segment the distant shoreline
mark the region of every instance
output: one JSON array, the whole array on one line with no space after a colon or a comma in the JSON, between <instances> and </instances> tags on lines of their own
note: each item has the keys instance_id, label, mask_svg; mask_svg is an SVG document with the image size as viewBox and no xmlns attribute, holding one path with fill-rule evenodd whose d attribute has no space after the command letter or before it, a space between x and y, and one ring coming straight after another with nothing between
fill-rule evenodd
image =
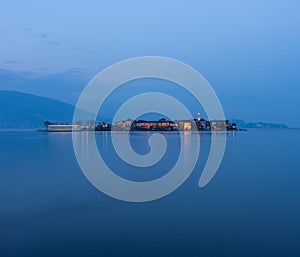
<instances>
[{"instance_id":1,"label":"distant shoreline","mask_svg":"<svg viewBox=\"0 0 300 257\"><path fill-rule=\"evenodd\" d=\"M75 106L53 99L20 92L12 91L0 90L0 130L33 130L42 128L44 120L52 120L70 124L72 123ZM248 122L241 119L228 119L232 123L236 123L237 128L252 129L256 129L256 127L261 127L258 129L263 129L276 127L285 128L292 128L284 124L267 123L262 121L258 122ZM110 120L107 115L103 114L101 116L97 116L96 120L100 120L108 122L109 124ZM24 106L28 106L31 108L24 108Z\"/></svg>"}]
</instances>

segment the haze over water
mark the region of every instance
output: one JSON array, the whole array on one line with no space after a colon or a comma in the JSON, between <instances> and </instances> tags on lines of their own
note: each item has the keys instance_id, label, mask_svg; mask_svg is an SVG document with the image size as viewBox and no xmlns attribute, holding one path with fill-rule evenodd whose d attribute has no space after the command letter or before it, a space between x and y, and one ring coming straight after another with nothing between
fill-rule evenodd
<instances>
[{"instance_id":1,"label":"haze over water","mask_svg":"<svg viewBox=\"0 0 300 257\"><path fill-rule=\"evenodd\" d=\"M171 194L159 200L146 203L129 203L116 200L101 193L90 184L79 168L73 150L71 133L40 133L32 131L0 131L0 164L1 169L0 192L0 256L185 256L300 256L299 240L300 236L300 200L299 175L300 130L295 129L228 132L226 151L221 167L211 182L204 188L198 188L198 182L210 148L210 133L194 133L193 137L200 138L200 157L192 174L182 186ZM178 138L176 133L163 133L168 143L168 149L166 155L157 166L144 172L122 164L116 157L109 136L109 132L95 133L99 151L118 175L137 181L143 181L161 176L173 165L178 155ZM149 151L147 141L149 133L131 133L131 143L138 153L145 154ZM117 167L123 167L120 173ZM86 132L82 135L89 136Z\"/></svg>"}]
</instances>

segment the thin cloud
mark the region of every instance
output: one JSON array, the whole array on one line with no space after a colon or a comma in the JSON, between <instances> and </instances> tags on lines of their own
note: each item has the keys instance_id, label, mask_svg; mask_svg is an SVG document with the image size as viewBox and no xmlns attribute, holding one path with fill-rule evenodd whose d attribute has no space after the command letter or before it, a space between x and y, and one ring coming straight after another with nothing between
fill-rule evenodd
<instances>
[{"instance_id":1,"label":"thin cloud","mask_svg":"<svg viewBox=\"0 0 300 257\"><path fill-rule=\"evenodd\" d=\"M21 29L23 30L21 31L26 32L33 32L33 30L31 28L25 27Z\"/></svg>"},{"instance_id":2,"label":"thin cloud","mask_svg":"<svg viewBox=\"0 0 300 257\"><path fill-rule=\"evenodd\" d=\"M43 33L39 35L38 36L38 37L44 39L42 38L47 38L48 36L48 34L47 33Z\"/></svg>"},{"instance_id":3,"label":"thin cloud","mask_svg":"<svg viewBox=\"0 0 300 257\"><path fill-rule=\"evenodd\" d=\"M3 64L13 64L22 63L20 61L12 60L8 60L6 61L2 61Z\"/></svg>"},{"instance_id":4,"label":"thin cloud","mask_svg":"<svg viewBox=\"0 0 300 257\"><path fill-rule=\"evenodd\" d=\"M33 28L24 27L23 29L22 27L22 32L32 37L41 39L45 39L49 37L48 33L44 32L37 32L32 29Z\"/></svg>"},{"instance_id":5,"label":"thin cloud","mask_svg":"<svg viewBox=\"0 0 300 257\"><path fill-rule=\"evenodd\" d=\"M6 28L3 26L1 26L0 29L0 33L6 35L10 34L10 31Z\"/></svg>"},{"instance_id":6,"label":"thin cloud","mask_svg":"<svg viewBox=\"0 0 300 257\"><path fill-rule=\"evenodd\" d=\"M47 42L48 44L57 46L61 45L61 43L57 41L51 40Z\"/></svg>"}]
</instances>

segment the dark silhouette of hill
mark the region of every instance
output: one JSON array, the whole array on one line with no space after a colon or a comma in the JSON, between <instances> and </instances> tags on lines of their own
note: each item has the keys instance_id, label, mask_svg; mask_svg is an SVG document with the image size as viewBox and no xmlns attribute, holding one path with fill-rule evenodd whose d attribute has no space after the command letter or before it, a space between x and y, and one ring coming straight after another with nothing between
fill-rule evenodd
<instances>
[{"instance_id":1,"label":"dark silhouette of hill","mask_svg":"<svg viewBox=\"0 0 300 257\"><path fill-rule=\"evenodd\" d=\"M281 129L286 128L290 128L286 125L282 124L278 124L263 122L247 122L243 120L239 119L233 119L229 121L236 123L237 127L241 128L254 129L262 129L275 128L279 128Z\"/></svg>"},{"instance_id":2,"label":"dark silhouette of hill","mask_svg":"<svg viewBox=\"0 0 300 257\"><path fill-rule=\"evenodd\" d=\"M31 94L24 93L13 91L8 91L0 90L0 129L31 129L44 127L44 121L48 120L49 121L61 123L72 123L73 115L75 107L73 105L45 97L36 96ZM289 128L285 125L281 124L274 124L262 122L246 122L242 120L231 120L231 122L235 122L238 128ZM108 118L104 119L98 116L96 121L108 121ZM86 112L87 116L89 116Z\"/></svg>"},{"instance_id":3,"label":"dark silhouette of hill","mask_svg":"<svg viewBox=\"0 0 300 257\"><path fill-rule=\"evenodd\" d=\"M43 122L47 120L57 122L67 123L71 123L72 121L74 109L75 107L69 104L56 100L44 97L35 96L30 94L12 91L0 91L0 128L39 128L43 127Z\"/></svg>"}]
</instances>

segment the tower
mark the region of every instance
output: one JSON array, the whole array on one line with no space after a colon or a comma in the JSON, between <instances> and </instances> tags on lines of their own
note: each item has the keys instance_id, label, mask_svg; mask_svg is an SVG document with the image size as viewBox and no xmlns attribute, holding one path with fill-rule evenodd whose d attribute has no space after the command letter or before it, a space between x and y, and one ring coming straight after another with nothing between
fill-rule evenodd
<instances>
[{"instance_id":1,"label":"tower","mask_svg":"<svg viewBox=\"0 0 300 257\"><path fill-rule=\"evenodd\" d=\"M200 112L198 112L198 123L200 120Z\"/></svg>"}]
</instances>

